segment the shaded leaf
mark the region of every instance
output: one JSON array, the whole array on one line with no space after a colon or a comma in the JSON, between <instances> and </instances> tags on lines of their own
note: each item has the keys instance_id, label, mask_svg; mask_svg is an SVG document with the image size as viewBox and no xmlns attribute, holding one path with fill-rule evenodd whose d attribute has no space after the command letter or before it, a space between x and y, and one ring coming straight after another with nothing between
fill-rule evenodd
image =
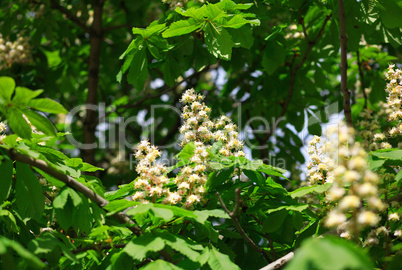
<instances>
[{"instance_id":1,"label":"shaded leaf","mask_svg":"<svg viewBox=\"0 0 402 270\"><path fill-rule=\"evenodd\" d=\"M44 209L44 204L45 198L43 194L41 186L37 178L28 165L17 161L16 166L16 174L17 178L16 185L16 203L20 213L22 217L30 217L39 220Z\"/></svg>"}]
</instances>

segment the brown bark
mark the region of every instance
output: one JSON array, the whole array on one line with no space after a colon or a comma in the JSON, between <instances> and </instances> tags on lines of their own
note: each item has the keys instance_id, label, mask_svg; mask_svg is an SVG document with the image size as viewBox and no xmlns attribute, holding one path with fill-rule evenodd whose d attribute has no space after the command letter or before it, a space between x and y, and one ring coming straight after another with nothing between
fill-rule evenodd
<instances>
[{"instance_id":1,"label":"brown bark","mask_svg":"<svg viewBox=\"0 0 402 270\"><path fill-rule=\"evenodd\" d=\"M98 101L98 92L99 74L100 56L102 41L102 26L103 0L94 0L93 3L94 18L90 33L90 52L88 68L88 93L86 103L86 105L97 105ZM96 147L95 145L96 141L95 132L98 112L93 109L87 109L84 124L84 136L83 143L88 146L91 145L88 149L83 149L81 154L83 161L91 164L95 164L95 154Z\"/></svg>"}]
</instances>

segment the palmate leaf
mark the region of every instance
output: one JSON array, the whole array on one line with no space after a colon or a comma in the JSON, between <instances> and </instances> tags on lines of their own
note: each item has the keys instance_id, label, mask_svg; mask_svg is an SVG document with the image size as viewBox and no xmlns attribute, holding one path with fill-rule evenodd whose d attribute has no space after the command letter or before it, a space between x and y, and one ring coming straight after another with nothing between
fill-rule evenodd
<instances>
[{"instance_id":1,"label":"palmate leaf","mask_svg":"<svg viewBox=\"0 0 402 270\"><path fill-rule=\"evenodd\" d=\"M205 33L205 37L204 35L206 45L209 52L216 57L226 60L231 60L232 49L235 45L232 40L232 38L229 33L225 29L218 25L210 22L211 23L207 23L204 29Z\"/></svg>"},{"instance_id":2,"label":"palmate leaf","mask_svg":"<svg viewBox=\"0 0 402 270\"><path fill-rule=\"evenodd\" d=\"M162 238L161 238L156 235L150 234L151 233L146 233L137 238L134 239L126 245L126 247L122 250L126 253L132 258L135 260L142 260L146 258L148 253L151 252L156 252L161 250L165 247L165 243Z\"/></svg>"},{"instance_id":3,"label":"palmate leaf","mask_svg":"<svg viewBox=\"0 0 402 270\"><path fill-rule=\"evenodd\" d=\"M162 37L166 38L183 35L190 33L197 30L201 28L204 22L199 20L192 18L186 20L182 20L172 23L167 30L162 33Z\"/></svg>"},{"instance_id":4,"label":"palmate leaf","mask_svg":"<svg viewBox=\"0 0 402 270\"><path fill-rule=\"evenodd\" d=\"M190 240L184 239L180 237L166 232L167 233L159 234L159 236L166 242L164 243L182 254L194 262L197 262L197 260L200 255L200 253L194 250L202 250L204 249L202 245L190 242Z\"/></svg>"},{"instance_id":5,"label":"palmate leaf","mask_svg":"<svg viewBox=\"0 0 402 270\"><path fill-rule=\"evenodd\" d=\"M230 260L229 256L218 251L214 246L210 245L208 249L208 264L211 268L213 270L225 270L229 269L234 270L240 269L239 267Z\"/></svg>"},{"instance_id":6,"label":"palmate leaf","mask_svg":"<svg viewBox=\"0 0 402 270\"><path fill-rule=\"evenodd\" d=\"M68 187L65 188L65 189L61 191L59 195L54 199L53 204L54 208L61 209L63 209L67 203L69 197L73 203L74 206L77 207L81 204L82 204L82 200L80 196L72 189Z\"/></svg>"},{"instance_id":7,"label":"palmate leaf","mask_svg":"<svg viewBox=\"0 0 402 270\"><path fill-rule=\"evenodd\" d=\"M39 220L44 209L44 203L45 199L42 190L41 186L36 176L31 170L28 165L18 162L16 164L16 174L17 178L16 189L16 203L20 213L23 218L28 217L33 218Z\"/></svg>"},{"instance_id":8,"label":"palmate leaf","mask_svg":"<svg viewBox=\"0 0 402 270\"><path fill-rule=\"evenodd\" d=\"M19 104L26 105L26 103L30 100L31 100L40 95L43 91L44 90L36 90L34 91L24 87L16 87L15 92L15 94L12 100L12 103L15 104Z\"/></svg>"}]
</instances>

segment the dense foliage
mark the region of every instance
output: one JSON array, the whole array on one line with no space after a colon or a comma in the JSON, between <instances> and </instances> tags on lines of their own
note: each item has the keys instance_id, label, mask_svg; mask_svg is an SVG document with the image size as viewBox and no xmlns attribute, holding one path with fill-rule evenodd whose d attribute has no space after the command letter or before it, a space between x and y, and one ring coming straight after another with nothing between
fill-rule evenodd
<instances>
[{"instance_id":1,"label":"dense foliage","mask_svg":"<svg viewBox=\"0 0 402 270\"><path fill-rule=\"evenodd\" d=\"M20 1L1 2L0 41L0 265L4 269L31 268L68 269L253 269L281 267L288 269L397 269L402 263L401 224L402 144L402 71L390 62L400 63L402 39L402 5L396 1L290 0L256 1L127 1L123 0L65 1ZM346 124L332 120L345 116ZM307 154L303 148L309 138Z\"/></svg>"}]
</instances>

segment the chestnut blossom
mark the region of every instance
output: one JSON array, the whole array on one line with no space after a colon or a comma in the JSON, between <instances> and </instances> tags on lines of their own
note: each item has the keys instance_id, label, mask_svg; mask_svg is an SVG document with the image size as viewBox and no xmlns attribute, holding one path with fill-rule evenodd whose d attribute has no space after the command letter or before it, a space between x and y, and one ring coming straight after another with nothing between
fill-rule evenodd
<instances>
[{"instance_id":1,"label":"chestnut blossom","mask_svg":"<svg viewBox=\"0 0 402 270\"><path fill-rule=\"evenodd\" d=\"M191 163L181 168L176 177L169 179L166 175L166 166L156 163L156 159L160 157L161 153L155 146L151 146L148 141L143 141L138 144L135 156L139 161L136 170L139 175L134 182L134 188L136 192L133 197L134 200L145 202L153 201L151 202L161 201L166 204L179 204L186 208L192 208L193 205L203 203L203 196L206 191L205 186L209 172L208 161L210 154L209 150L215 142L222 141L223 145L219 153L226 156L244 156L243 147L243 143L238 138L237 128L227 116L221 116L218 120L214 121L210 120L209 116L211 109L204 104L202 95L196 93L191 89L184 92L181 100L184 104L182 116L184 123L180 128L180 132L183 136L181 146L185 147L187 144L192 143L193 153L189 160ZM174 182L175 186L171 186Z\"/></svg>"}]
</instances>

